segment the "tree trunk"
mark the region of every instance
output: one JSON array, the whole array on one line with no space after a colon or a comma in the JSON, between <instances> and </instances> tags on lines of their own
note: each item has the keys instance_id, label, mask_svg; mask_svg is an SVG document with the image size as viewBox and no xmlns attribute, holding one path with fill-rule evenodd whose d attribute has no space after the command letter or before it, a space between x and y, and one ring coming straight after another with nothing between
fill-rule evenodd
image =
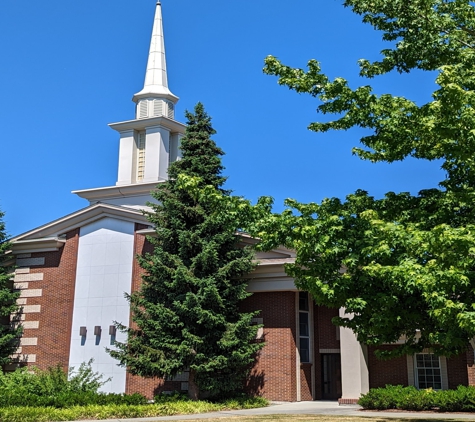
<instances>
[{"instance_id":1,"label":"tree trunk","mask_svg":"<svg viewBox=\"0 0 475 422\"><path fill-rule=\"evenodd\" d=\"M189 374L188 387L188 395L190 399L195 401L200 399L199 398L200 393L199 388L195 382L195 378L196 374L195 370L191 369L190 370Z\"/></svg>"}]
</instances>

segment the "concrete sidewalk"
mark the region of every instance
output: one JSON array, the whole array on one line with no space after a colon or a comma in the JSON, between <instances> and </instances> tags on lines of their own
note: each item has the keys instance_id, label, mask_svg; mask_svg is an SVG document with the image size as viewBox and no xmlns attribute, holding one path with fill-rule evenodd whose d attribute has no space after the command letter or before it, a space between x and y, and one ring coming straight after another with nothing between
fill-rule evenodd
<instances>
[{"instance_id":1,"label":"concrete sidewalk","mask_svg":"<svg viewBox=\"0 0 475 422\"><path fill-rule=\"evenodd\" d=\"M200 414L131 419L117 419L101 421L102 422L144 422L190 420L217 418L223 418L223 422L228 418L240 416L277 415L285 414L347 416L372 417L379 417L400 418L415 419L419 418L444 420L447 421L457 419L468 419L475 420L475 413L434 413L412 412L386 412L362 411L360 407L355 405L347 406L339 406L337 402L323 401L308 401L306 402L282 403L272 403L269 407L252 409L216 412Z\"/></svg>"}]
</instances>

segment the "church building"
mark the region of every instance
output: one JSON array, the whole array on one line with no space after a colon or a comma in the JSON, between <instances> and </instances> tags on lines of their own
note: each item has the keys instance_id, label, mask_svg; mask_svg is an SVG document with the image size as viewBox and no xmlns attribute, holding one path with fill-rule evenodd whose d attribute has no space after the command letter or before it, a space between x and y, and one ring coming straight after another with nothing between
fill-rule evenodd
<instances>
[{"instance_id":1,"label":"church building","mask_svg":"<svg viewBox=\"0 0 475 422\"><path fill-rule=\"evenodd\" d=\"M80 210L15 237L12 241L16 265L13 287L21 292L18 302L22 309L20 319L25 331L15 357L21 364L45 368L53 366L75 367L94 358L93 369L112 380L103 386L103 391L118 393L142 393L150 398L162 391L187 390L187 373L182 374L171 381L139 378L128 373L104 349L113 347L115 341L125 342L124 335L115 329L114 320L128 326L131 319L129 305L124 297L140 287L142 271L134 256L152 250L146 236L153 233L153 228L141 212L152 199L149 192L166 180L168 164L180 158L180 141L185 131L185 125L176 120L175 109L178 99L168 87L161 4L157 2L148 61L143 89L132 97L137 109L134 119L108 125L119 134L118 174L115 186L73 191L90 203ZM264 325L260 337L266 344L259 355L248 382L249 391L278 401L325 400L338 400L342 403L353 403L370 388L389 384L414 385L420 388L448 389L462 385L475 385L474 350L454 358L437 357L429 352L388 361L377 360L372 349L358 343L352 331L334 326L330 319L344 311L316 306L308 294L297 289L292 278L286 275L283 265L294 262L295 252L282 247L272 251L255 255L260 264L249 277L248 291L254 293L241 304L243 311L261 310L255 322ZM253 243L254 239L242 237L242 243Z\"/></svg>"}]
</instances>

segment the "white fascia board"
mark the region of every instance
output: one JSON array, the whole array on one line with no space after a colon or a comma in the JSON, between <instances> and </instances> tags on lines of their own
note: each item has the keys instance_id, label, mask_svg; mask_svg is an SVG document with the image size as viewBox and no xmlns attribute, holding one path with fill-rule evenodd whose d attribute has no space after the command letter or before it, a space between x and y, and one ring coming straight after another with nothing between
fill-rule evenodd
<instances>
[{"instance_id":1,"label":"white fascia board","mask_svg":"<svg viewBox=\"0 0 475 422\"><path fill-rule=\"evenodd\" d=\"M281 266L287 264L291 264L295 263L295 258L272 258L266 259L260 258L255 260L256 263L260 266L276 266L280 265Z\"/></svg>"},{"instance_id":2,"label":"white fascia board","mask_svg":"<svg viewBox=\"0 0 475 422\"><path fill-rule=\"evenodd\" d=\"M280 271L277 269L271 272L269 267L260 267L258 266L253 272L248 275L247 275L242 278L248 278L252 280L267 280L277 278L287 278L291 280L293 280L293 278L288 276L283 269Z\"/></svg>"},{"instance_id":3,"label":"white fascia board","mask_svg":"<svg viewBox=\"0 0 475 422\"><path fill-rule=\"evenodd\" d=\"M243 245L243 246L248 245L255 245L259 243L261 239L251 237L248 233L241 232L237 232L237 234L240 238L240 243L244 244ZM285 255L289 255L287 256L294 258L296 257L296 251L285 247L284 246L280 246L278 247L266 252L273 252Z\"/></svg>"},{"instance_id":4,"label":"white fascia board","mask_svg":"<svg viewBox=\"0 0 475 422\"><path fill-rule=\"evenodd\" d=\"M20 240L12 243L12 251L14 255L19 254L35 252L45 252L56 251L60 249L66 243L66 239L58 237L49 237L45 238L35 239Z\"/></svg>"},{"instance_id":5,"label":"white fascia board","mask_svg":"<svg viewBox=\"0 0 475 422\"><path fill-rule=\"evenodd\" d=\"M173 94L168 88L163 89L158 89L154 87L146 87L132 97L132 101L136 103L142 99L160 99L164 98L170 100L174 105L179 101L179 97Z\"/></svg>"},{"instance_id":6,"label":"white fascia board","mask_svg":"<svg viewBox=\"0 0 475 422\"><path fill-rule=\"evenodd\" d=\"M140 210L129 208L116 206L108 204L97 203L61 218L22 234L15 237L10 240L11 243L29 239L37 239L41 238L59 236L72 230L103 218L109 217L122 220L147 224L148 220Z\"/></svg>"},{"instance_id":7,"label":"white fascia board","mask_svg":"<svg viewBox=\"0 0 475 422\"><path fill-rule=\"evenodd\" d=\"M252 293L263 292L292 291L295 292L300 291L295 285L292 279L273 279L268 281L263 281L251 280L248 285L246 289L247 291Z\"/></svg>"},{"instance_id":8,"label":"white fascia board","mask_svg":"<svg viewBox=\"0 0 475 422\"><path fill-rule=\"evenodd\" d=\"M184 134L186 129L186 125L176 121L164 116L154 117L141 119L137 119L109 124L109 127L119 132L130 131L130 130L141 131L145 130L147 128L159 126L163 127L169 130L173 133L179 133Z\"/></svg>"},{"instance_id":9,"label":"white fascia board","mask_svg":"<svg viewBox=\"0 0 475 422\"><path fill-rule=\"evenodd\" d=\"M155 229L153 228L145 228L147 229L138 230L136 233L140 235L147 236L157 237L156 236L157 234Z\"/></svg>"},{"instance_id":10,"label":"white fascia board","mask_svg":"<svg viewBox=\"0 0 475 422\"><path fill-rule=\"evenodd\" d=\"M107 187L88 189L71 191L72 193L90 201L93 201L103 199L116 199L126 197L141 196L150 194L150 192L156 189L157 184L166 182L164 180L160 180L150 183L139 183L127 185L122 185Z\"/></svg>"}]
</instances>

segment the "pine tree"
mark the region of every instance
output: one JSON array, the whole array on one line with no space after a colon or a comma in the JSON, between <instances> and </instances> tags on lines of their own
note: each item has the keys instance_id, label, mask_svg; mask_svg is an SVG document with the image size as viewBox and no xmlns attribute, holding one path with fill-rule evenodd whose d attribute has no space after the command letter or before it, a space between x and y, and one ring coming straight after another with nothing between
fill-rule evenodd
<instances>
[{"instance_id":1,"label":"pine tree","mask_svg":"<svg viewBox=\"0 0 475 422\"><path fill-rule=\"evenodd\" d=\"M12 257L7 254L11 246L7 239L7 234L5 230L5 225L3 219L4 214L0 211L0 368L12 362L11 356L18 347L19 338L21 335L22 329L20 325L11 325L11 315L17 313L19 309L16 300L20 294L13 291L12 275L13 269L11 262Z\"/></svg>"},{"instance_id":2,"label":"pine tree","mask_svg":"<svg viewBox=\"0 0 475 422\"><path fill-rule=\"evenodd\" d=\"M243 387L245 378L262 343L255 343L257 328L251 324L254 313L240 313L239 303L247 297L246 281L241 277L253 270L253 252L239 246L235 227L229 224L229 219L220 217L205 200L194 199L177 181L179 174L200 178L200 187L212 186L222 195L230 195L222 187L227 179L221 175L223 168L220 157L224 154L210 137L216 133L202 104L198 102L193 113L187 112L187 129L181 143L182 159L171 164L169 170L169 180L161 185L153 195L160 205L152 205L154 211L149 214L149 221L156 227L156 236L150 239L154 247L154 252L138 258L141 266L146 271L141 289L129 296L135 327L127 329L128 343L116 343L118 350L109 353L131 372L139 376L167 378L189 370L189 396L195 400L203 393L213 396L233 393Z\"/></svg>"}]
</instances>

